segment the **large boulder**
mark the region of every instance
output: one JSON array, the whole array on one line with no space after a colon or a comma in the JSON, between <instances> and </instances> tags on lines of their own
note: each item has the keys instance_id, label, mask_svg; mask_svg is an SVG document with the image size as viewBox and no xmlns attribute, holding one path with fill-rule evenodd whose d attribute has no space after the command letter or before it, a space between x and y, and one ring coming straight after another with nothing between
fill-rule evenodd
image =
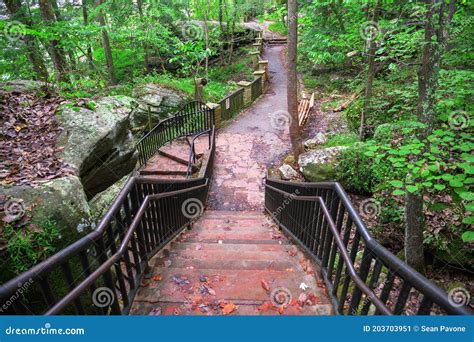
<instances>
[{"instance_id":1,"label":"large boulder","mask_svg":"<svg viewBox=\"0 0 474 342\"><path fill-rule=\"evenodd\" d=\"M316 182L334 180L334 165L336 158L342 150L347 147L342 146L336 146L323 149L313 150L300 154L298 162L300 167L300 170L308 181Z\"/></svg>"},{"instance_id":2,"label":"large boulder","mask_svg":"<svg viewBox=\"0 0 474 342\"><path fill-rule=\"evenodd\" d=\"M4 215L15 217L3 219L8 223L21 219L24 215L28 215L33 222L39 223L52 220L60 231L63 240L70 243L76 240L78 236L88 231L90 214L86 196L79 178L75 176L69 176L52 180L35 187L23 185L4 187L0 187L0 195L5 202Z\"/></svg>"},{"instance_id":3,"label":"large boulder","mask_svg":"<svg viewBox=\"0 0 474 342\"><path fill-rule=\"evenodd\" d=\"M137 161L137 155L133 138L130 128L130 118L137 105L134 99L123 96L112 96L99 99L95 104L94 109L63 105L58 112L58 118L64 130L58 140L59 146L64 148L60 155L65 161L75 167L81 179L88 198L106 189L126 175L133 171Z\"/></svg>"},{"instance_id":4,"label":"large boulder","mask_svg":"<svg viewBox=\"0 0 474 342\"><path fill-rule=\"evenodd\" d=\"M304 142L304 147L307 149L315 149L320 145L325 144L327 141L326 135L324 133L320 132L313 137L314 138L309 139Z\"/></svg>"},{"instance_id":5,"label":"large boulder","mask_svg":"<svg viewBox=\"0 0 474 342\"><path fill-rule=\"evenodd\" d=\"M297 179L300 177L298 173L291 166L287 164L283 164L279 169L279 171L283 180L290 180Z\"/></svg>"},{"instance_id":6,"label":"large boulder","mask_svg":"<svg viewBox=\"0 0 474 342\"><path fill-rule=\"evenodd\" d=\"M187 96L183 93L173 89L161 86L161 85L150 83L149 84L139 85L134 91L134 95L137 99L139 106L131 117L131 125L133 129L142 127L149 124L154 125L163 119L176 112L186 101Z\"/></svg>"},{"instance_id":7,"label":"large boulder","mask_svg":"<svg viewBox=\"0 0 474 342\"><path fill-rule=\"evenodd\" d=\"M95 223L99 223L99 222L110 208L111 205L117 196L123 188L130 176L125 176L120 180L116 183L104 191L95 195L89 202L89 205L91 214L91 218Z\"/></svg>"}]
</instances>

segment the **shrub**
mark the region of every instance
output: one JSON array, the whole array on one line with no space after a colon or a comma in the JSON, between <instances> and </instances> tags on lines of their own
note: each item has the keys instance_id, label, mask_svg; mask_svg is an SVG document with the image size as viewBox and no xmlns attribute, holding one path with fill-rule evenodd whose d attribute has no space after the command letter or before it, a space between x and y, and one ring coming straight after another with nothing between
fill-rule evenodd
<instances>
[{"instance_id":1,"label":"shrub","mask_svg":"<svg viewBox=\"0 0 474 342\"><path fill-rule=\"evenodd\" d=\"M364 143L358 143L340 152L335 168L336 178L343 186L347 191L362 194L369 194L373 193L376 182L374 173L371 166L371 159L365 155L366 149Z\"/></svg>"}]
</instances>

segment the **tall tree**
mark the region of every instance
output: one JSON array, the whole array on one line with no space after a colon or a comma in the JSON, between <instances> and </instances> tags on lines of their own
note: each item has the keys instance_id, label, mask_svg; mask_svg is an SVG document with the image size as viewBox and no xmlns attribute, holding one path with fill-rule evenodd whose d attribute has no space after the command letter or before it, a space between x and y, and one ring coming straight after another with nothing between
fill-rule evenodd
<instances>
[{"instance_id":1,"label":"tall tree","mask_svg":"<svg viewBox=\"0 0 474 342\"><path fill-rule=\"evenodd\" d=\"M104 49L106 60L107 69L109 74L109 81L111 85L116 85L117 81L113 59L112 53L110 45L110 40L108 35L108 31L107 31L105 18L102 7L103 1L101 0L96 0L96 4L99 8L98 17L98 21L102 28L102 44Z\"/></svg>"},{"instance_id":2,"label":"tall tree","mask_svg":"<svg viewBox=\"0 0 474 342\"><path fill-rule=\"evenodd\" d=\"M28 59L37 78L43 80L47 80L49 75L48 74L40 48L34 36L26 34L21 38L26 48L26 54ZM22 4L20 0L5 0L6 7L12 19L17 20L27 27L31 27L32 23L30 17L26 14L26 10Z\"/></svg>"},{"instance_id":3,"label":"tall tree","mask_svg":"<svg viewBox=\"0 0 474 342\"><path fill-rule=\"evenodd\" d=\"M300 136L298 112L298 91L297 68L297 52L298 34L297 30L298 22L298 7L297 0L288 0L288 66L287 95L288 111L290 115L290 137L292 146L292 150L295 157L299 155L301 149L300 142Z\"/></svg>"},{"instance_id":4,"label":"tall tree","mask_svg":"<svg viewBox=\"0 0 474 342\"><path fill-rule=\"evenodd\" d=\"M425 0L426 12L423 52L418 73L418 92L419 96L417 110L417 117L420 122L426 124L426 128L419 133L419 138L423 139L432 133L436 119L436 92L438 83L439 71L442 58L448 39L448 29L455 11L455 0L451 0L447 6L445 0ZM423 238L424 227L423 192L407 193L405 200L405 218L406 222L405 237L405 256L407 263L423 273L424 267Z\"/></svg>"},{"instance_id":5,"label":"tall tree","mask_svg":"<svg viewBox=\"0 0 474 342\"><path fill-rule=\"evenodd\" d=\"M57 74L56 76L59 81L68 81L69 79L68 74L67 76L68 69L64 51L60 46L58 39L50 39L48 43L49 47L49 53ZM39 0L40 11L42 17L45 22L51 25L56 21L56 18L52 4L50 0Z\"/></svg>"},{"instance_id":6,"label":"tall tree","mask_svg":"<svg viewBox=\"0 0 474 342\"><path fill-rule=\"evenodd\" d=\"M364 105L361 115L361 118L359 134L361 140L365 140L366 136L366 125L367 115L370 110L371 101L373 88L373 83L375 76L375 68L376 39L378 37L371 36L369 41L368 54L368 65L367 80L365 92ZM380 8L380 0L377 0L375 6L372 20L377 26L379 14Z\"/></svg>"}]
</instances>

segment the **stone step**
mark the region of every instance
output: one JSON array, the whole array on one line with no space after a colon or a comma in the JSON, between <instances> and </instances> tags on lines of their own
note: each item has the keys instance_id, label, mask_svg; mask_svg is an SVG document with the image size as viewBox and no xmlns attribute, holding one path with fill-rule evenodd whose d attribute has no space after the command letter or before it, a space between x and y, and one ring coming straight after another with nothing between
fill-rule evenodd
<instances>
[{"instance_id":1,"label":"stone step","mask_svg":"<svg viewBox=\"0 0 474 342\"><path fill-rule=\"evenodd\" d=\"M170 258L178 260L212 260L216 261L237 260L251 261L252 260L284 260L289 258L289 254L286 250L272 251L250 251L245 249L245 247L233 249L236 245L229 245L221 244L221 249L208 249L204 248L200 250L179 250L171 251ZM239 246L245 246L244 244Z\"/></svg>"},{"instance_id":2,"label":"stone step","mask_svg":"<svg viewBox=\"0 0 474 342\"><path fill-rule=\"evenodd\" d=\"M241 302L236 303L231 302L236 305L236 309L228 315L233 316L241 316L246 315L257 316L281 316L310 315L333 315L332 306L329 304L321 304L313 306L306 306L302 308L296 305L289 306L280 312L275 308L266 308L262 305L267 302L252 304ZM181 302L172 302L170 303L160 302L154 305L146 306L142 303L138 302L134 303L135 315L152 315L152 310L164 316L178 315L189 316L208 316L223 315L220 309L212 310L213 306L208 303L204 302L202 306L196 305L189 305L189 302Z\"/></svg>"},{"instance_id":3,"label":"stone step","mask_svg":"<svg viewBox=\"0 0 474 342\"><path fill-rule=\"evenodd\" d=\"M188 236L190 237L183 238L182 242L193 243L219 244L242 244L273 245L291 245L292 243L287 239L274 239L270 240L266 239L253 239L253 240L237 238L221 240L214 238L205 238L193 236Z\"/></svg>"},{"instance_id":4,"label":"stone step","mask_svg":"<svg viewBox=\"0 0 474 342\"><path fill-rule=\"evenodd\" d=\"M287 260L275 260L271 259L247 260L238 259L228 260L216 260L194 259L183 259L171 257L172 266L175 268L192 269L204 269L227 270L270 270L283 271L289 269L294 268L295 264Z\"/></svg>"},{"instance_id":5,"label":"stone step","mask_svg":"<svg viewBox=\"0 0 474 342\"><path fill-rule=\"evenodd\" d=\"M198 296L210 301L223 299L238 304L244 303L251 304L260 304L271 301L270 295L275 289L284 288L291 297L297 299L303 291L300 287L302 282L308 286L305 292L320 297L319 304L325 304L329 302L322 293L323 289L319 288L313 276L305 275L296 278L293 273L287 271L263 270L209 269L188 269L178 268L173 266L162 269L155 269L154 277L162 277L159 281L150 280L154 288L159 291L159 301L179 303L193 296ZM215 291L215 297L212 293L202 292L200 288L204 283L201 280L206 280L205 285ZM270 291L266 291L263 286L263 281L267 284Z\"/></svg>"},{"instance_id":6,"label":"stone step","mask_svg":"<svg viewBox=\"0 0 474 342\"><path fill-rule=\"evenodd\" d=\"M280 241L285 241L287 240L282 234L277 232L273 233L268 231L257 231L253 232L249 230L247 231L214 231L212 230L196 229L197 237L191 234L183 241L190 242L204 242L202 241L216 242L221 241L230 243L234 240L241 240L248 241L248 243L254 243L251 241L269 241L273 240Z\"/></svg>"},{"instance_id":7,"label":"stone step","mask_svg":"<svg viewBox=\"0 0 474 342\"><path fill-rule=\"evenodd\" d=\"M228 243L224 244L212 243L202 243L190 242L192 243L184 242L178 243L174 242L171 247L174 250L194 250L211 251L228 250L246 252L286 252L295 248L290 245L270 244L234 244Z\"/></svg>"}]
</instances>

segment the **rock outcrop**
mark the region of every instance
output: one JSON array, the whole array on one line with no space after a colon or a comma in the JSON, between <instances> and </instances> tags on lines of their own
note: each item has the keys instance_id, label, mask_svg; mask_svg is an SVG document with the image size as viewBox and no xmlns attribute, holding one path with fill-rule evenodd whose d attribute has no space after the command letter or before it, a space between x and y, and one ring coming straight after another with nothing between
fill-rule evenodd
<instances>
[{"instance_id":1,"label":"rock outcrop","mask_svg":"<svg viewBox=\"0 0 474 342\"><path fill-rule=\"evenodd\" d=\"M102 98L96 102L94 109L74 107L64 105L58 113L58 118L64 130L58 140L58 144L63 148L61 156L66 162L76 168L78 174L81 179L88 198L92 198L96 194L106 189L132 171L136 165L137 159L133 138L130 128L130 118L138 104L134 99L123 96L112 96Z\"/></svg>"},{"instance_id":2,"label":"rock outcrop","mask_svg":"<svg viewBox=\"0 0 474 342\"><path fill-rule=\"evenodd\" d=\"M70 243L76 240L77 236L88 231L90 214L86 196L79 178L75 176L69 176L52 180L36 187L32 187L24 185L5 187L0 187L0 195L5 199L4 210L5 217L4 221L18 221L25 215L32 217L34 222L43 222L52 220L61 232L62 239Z\"/></svg>"},{"instance_id":3,"label":"rock outcrop","mask_svg":"<svg viewBox=\"0 0 474 342\"><path fill-rule=\"evenodd\" d=\"M138 128L149 124L156 125L161 120L176 112L186 101L186 95L176 90L168 88L155 84L150 83L139 86L134 91L134 95L140 105L131 117L131 128Z\"/></svg>"},{"instance_id":4,"label":"rock outcrop","mask_svg":"<svg viewBox=\"0 0 474 342\"><path fill-rule=\"evenodd\" d=\"M347 147L341 146L336 146L318 150L313 150L303 153L299 157L300 170L308 181L315 182L333 180L334 178L334 163L339 153Z\"/></svg>"}]
</instances>

